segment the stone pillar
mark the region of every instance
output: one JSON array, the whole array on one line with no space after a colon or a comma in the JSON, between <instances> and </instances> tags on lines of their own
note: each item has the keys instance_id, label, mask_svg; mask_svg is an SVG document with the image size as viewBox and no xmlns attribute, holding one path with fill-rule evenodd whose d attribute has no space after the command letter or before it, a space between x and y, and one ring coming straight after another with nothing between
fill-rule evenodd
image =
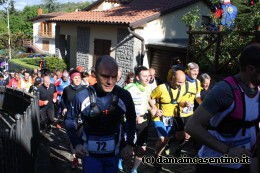
<instances>
[{"instance_id":1,"label":"stone pillar","mask_svg":"<svg viewBox=\"0 0 260 173\"><path fill-rule=\"evenodd\" d=\"M122 75L125 79L126 74L131 71L133 71L134 52L134 37L130 35L129 31L126 29L118 29L117 34L117 45L118 45L116 49L115 56L117 62L120 68L121 66L122 70Z\"/></svg>"}]
</instances>

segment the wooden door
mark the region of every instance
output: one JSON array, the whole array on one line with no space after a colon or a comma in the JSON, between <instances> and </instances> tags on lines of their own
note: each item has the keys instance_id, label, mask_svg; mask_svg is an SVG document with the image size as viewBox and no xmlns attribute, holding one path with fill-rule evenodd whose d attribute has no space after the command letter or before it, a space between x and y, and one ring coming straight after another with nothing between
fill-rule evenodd
<instances>
[{"instance_id":1,"label":"wooden door","mask_svg":"<svg viewBox=\"0 0 260 173\"><path fill-rule=\"evenodd\" d=\"M49 51L49 41L42 41L43 47L43 51Z\"/></svg>"}]
</instances>

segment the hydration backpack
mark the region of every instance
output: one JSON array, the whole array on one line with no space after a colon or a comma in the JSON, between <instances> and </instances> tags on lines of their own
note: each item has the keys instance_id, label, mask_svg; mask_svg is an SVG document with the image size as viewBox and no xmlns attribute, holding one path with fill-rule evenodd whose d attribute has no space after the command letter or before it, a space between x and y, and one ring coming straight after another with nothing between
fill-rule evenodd
<instances>
[{"instance_id":1,"label":"hydration backpack","mask_svg":"<svg viewBox=\"0 0 260 173\"><path fill-rule=\"evenodd\" d=\"M225 83L226 81L232 89L234 97L234 107L232 111L221 121L217 127L210 127L209 130L215 130L223 136L228 137L233 137L237 134L240 129L243 129L243 134L245 134L245 130L250 127L255 126L258 132L259 115L257 119L250 121L246 121L245 118L246 114L245 109L246 105L245 104L245 95L242 91L235 78L233 77L228 77L224 79Z\"/></svg>"}]
</instances>

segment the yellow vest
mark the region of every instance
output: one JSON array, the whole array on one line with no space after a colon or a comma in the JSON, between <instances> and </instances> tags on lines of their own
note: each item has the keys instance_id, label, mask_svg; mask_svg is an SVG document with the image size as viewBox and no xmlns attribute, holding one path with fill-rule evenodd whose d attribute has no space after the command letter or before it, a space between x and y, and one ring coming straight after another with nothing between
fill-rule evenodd
<instances>
[{"instance_id":1,"label":"yellow vest","mask_svg":"<svg viewBox=\"0 0 260 173\"><path fill-rule=\"evenodd\" d=\"M197 78L196 81L192 83L186 80L185 85L185 91L186 91L182 98L181 98L180 102L187 102L189 101L194 107L194 101L196 97L196 95L199 95L201 90L201 84L199 80ZM192 106L189 110L187 107L181 107L180 105L180 113L181 117L187 117L192 115L194 110L193 111L193 107Z\"/></svg>"},{"instance_id":2,"label":"yellow vest","mask_svg":"<svg viewBox=\"0 0 260 173\"><path fill-rule=\"evenodd\" d=\"M178 104L182 96L185 92L185 88L183 87L182 86L180 90L178 89L173 89L169 86L170 90L171 90L172 94L174 100L172 101L170 94L166 85L168 85L170 84L161 84L154 89L151 94L151 99L155 99L156 101L156 107L159 109L163 111L164 116L168 116L168 117L172 116L176 116L178 112L177 110L178 108ZM155 121L160 121L160 119L156 116L154 116L153 119Z\"/></svg>"}]
</instances>

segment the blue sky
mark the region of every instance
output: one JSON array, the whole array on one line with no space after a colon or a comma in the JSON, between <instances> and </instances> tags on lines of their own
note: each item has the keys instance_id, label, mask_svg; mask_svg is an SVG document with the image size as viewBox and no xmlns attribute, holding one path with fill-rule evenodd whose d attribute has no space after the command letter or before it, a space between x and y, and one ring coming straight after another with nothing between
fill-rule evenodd
<instances>
[{"instance_id":1,"label":"blue sky","mask_svg":"<svg viewBox=\"0 0 260 173\"><path fill-rule=\"evenodd\" d=\"M43 0L15 0L15 9L20 10L22 10L26 5L28 6L41 4L45 1ZM57 0L55 1L61 3L74 2L83 2L92 1L90 0ZM93 1L95 0L91 0ZM1 7L0 9L2 9Z\"/></svg>"}]
</instances>

